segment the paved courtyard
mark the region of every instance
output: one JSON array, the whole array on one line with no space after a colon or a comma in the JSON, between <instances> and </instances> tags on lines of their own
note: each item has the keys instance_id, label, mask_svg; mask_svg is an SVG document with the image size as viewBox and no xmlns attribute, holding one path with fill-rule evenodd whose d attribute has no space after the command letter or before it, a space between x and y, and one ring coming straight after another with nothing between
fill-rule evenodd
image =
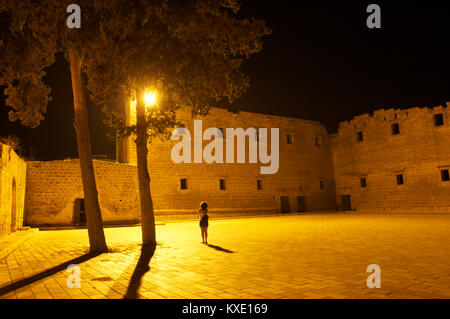
<instances>
[{"instance_id":1,"label":"paved courtyard","mask_svg":"<svg viewBox=\"0 0 450 319\"><path fill-rule=\"evenodd\" d=\"M352 298L450 298L450 214L407 214L312 213L300 215L215 220L212 215L209 230L209 246L202 245L198 221L172 222L157 226L158 244L155 251L141 254L140 227L121 227L104 229L111 252L94 257L85 255L88 250L87 230L42 231L32 234L29 239L0 261L0 298L121 298L125 297L154 298ZM381 269L381 288L369 289L366 284L368 264L378 264ZM73 263L78 264L81 271L81 288L68 288L66 266ZM150 269L145 268L146 260L150 260Z\"/></svg>"}]
</instances>

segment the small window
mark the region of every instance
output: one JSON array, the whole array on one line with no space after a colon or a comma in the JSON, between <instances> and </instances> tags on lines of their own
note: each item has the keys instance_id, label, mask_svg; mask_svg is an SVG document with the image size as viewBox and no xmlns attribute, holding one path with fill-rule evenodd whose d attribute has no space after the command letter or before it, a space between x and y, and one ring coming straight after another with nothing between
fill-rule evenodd
<instances>
[{"instance_id":1,"label":"small window","mask_svg":"<svg viewBox=\"0 0 450 319\"><path fill-rule=\"evenodd\" d=\"M187 179L185 178L181 178L180 183L180 189L185 190L188 188L187 181Z\"/></svg>"},{"instance_id":2,"label":"small window","mask_svg":"<svg viewBox=\"0 0 450 319\"><path fill-rule=\"evenodd\" d=\"M220 190L225 190L226 188L225 181L224 179L220 179L219 182Z\"/></svg>"},{"instance_id":3,"label":"small window","mask_svg":"<svg viewBox=\"0 0 450 319\"><path fill-rule=\"evenodd\" d=\"M365 188L366 186L366 178L360 178L360 183L362 188Z\"/></svg>"},{"instance_id":4,"label":"small window","mask_svg":"<svg viewBox=\"0 0 450 319\"><path fill-rule=\"evenodd\" d=\"M441 113L437 114L435 114L434 117L434 126L440 126L444 125L443 114Z\"/></svg>"},{"instance_id":5,"label":"small window","mask_svg":"<svg viewBox=\"0 0 450 319\"><path fill-rule=\"evenodd\" d=\"M398 186L399 185L403 185L404 183L404 179L402 174L397 174L396 177Z\"/></svg>"},{"instance_id":6,"label":"small window","mask_svg":"<svg viewBox=\"0 0 450 319\"><path fill-rule=\"evenodd\" d=\"M441 180L444 181L448 181L450 180L449 171L448 169L444 169L446 170L441 170Z\"/></svg>"},{"instance_id":7,"label":"small window","mask_svg":"<svg viewBox=\"0 0 450 319\"><path fill-rule=\"evenodd\" d=\"M319 186L322 191L324 188L324 181L322 180L319 181Z\"/></svg>"},{"instance_id":8,"label":"small window","mask_svg":"<svg viewBox=\"0 0 450 319\"><path fill-rule=\"evenodd\" d=\"M80 211L83 212L85 211L85 202L84 198L80 199L79 198L80 206Z\"/></svg>"},{"instance_id":9,"label":"small window","mask_svg":"<svg viewBox=\"0 0 450 319\"><path fill-rule=\"evenodd\" d=\"M74 223L80 225L86 225L86 220L85 203L84 198L77 198L79 199L75 199L74 208Z\"/></svg>"},{"instance_id":10,"label":"small window","mask_svg":"<svg viewBox=\"0 0 450 319\"><path fill-rule=\"evenodd\" d=\"M395 123L391 125L391 127L392 135L396 135L400 134L399 124L397 123Z\"/></svg>"},{"instance_id":11,"label":"small window","mask_svg":"<svg viewBox=\"0 0 450 319\"><path fill-rule=\"evenodd\" d=\"M321 146L321 138L317 136L315 138L315 146Z\"/></svg>"},{"instance_id":12,"label":"small window","mask_svg":"<svg viewBox=\"0 0 450 319\"><path fill-rule=\"evenodd\" d=\"M262 190L262 180L257 180L257 190Z\"/></svg>"},{"instance_id":13,"label":"small window","mask_svg":"<svg viewBox=\"0 0 450 319\"><path fill-rule=\"evenodd\" d=\"M288 134L287 134L286 138L287 136L287 144L292 144L292 135Z\"/></svg>"},{"instance_id":14,"label":"small window","mask_svg":"<svg viewBox=\"0 0 450 319\"><path fill-rule=\"evenodd\" d=\"M357 141L359 142L363 141L363 132L359 131L358 133L357 131Z\"/></svg>"}]
</instances>

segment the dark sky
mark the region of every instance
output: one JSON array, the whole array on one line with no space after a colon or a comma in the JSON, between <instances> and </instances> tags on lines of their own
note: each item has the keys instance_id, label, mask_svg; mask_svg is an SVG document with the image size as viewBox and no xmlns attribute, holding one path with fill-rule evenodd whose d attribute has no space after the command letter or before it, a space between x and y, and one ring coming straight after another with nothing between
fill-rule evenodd
<instances>
[{"instance_id":1,"label":"dark sky","mask_svg":"<svg viewBox=\"0 0 450 319\"><path fill-rule=\"evenodd\" d=\"M265 19L273 33L265 41L263 51L246 62L244 70L251 80L251 86L246 95L232 107L241 110L290 116L319 121L326 125L330 132L336 132L339 122L379 108L402 108L440 105L450 100L450 6L443 1L323 1L319 0L303 1L274 1L248 0L243 2L241 15ZM46 160L77 157L75 133L72 126L73 112L71 84L67 64L62 58L49 70L47 80L52 89L53 100L49 106L47 118L38 129L23 128L17 123L10 124L7 119L7 110L1 97L0 114L0 136L12 134L22 138L25 155L29 157L31 148L36 159ZM90 126L94 154L107 154L111 157L115 156L114 143L106 138L107 127L101 122L101 112L91 104ZM371 2L381 6L381 29L369 29L366 25L366 8Z\"/></svg>"}]
</instances>

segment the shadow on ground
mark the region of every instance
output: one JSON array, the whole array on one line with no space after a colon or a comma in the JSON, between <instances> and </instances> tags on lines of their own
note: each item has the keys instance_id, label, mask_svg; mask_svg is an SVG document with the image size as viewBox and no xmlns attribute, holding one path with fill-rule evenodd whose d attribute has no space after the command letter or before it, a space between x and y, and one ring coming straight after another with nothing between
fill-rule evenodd
<instances>
[{"instance_id":1,"label":"shadow on ground","mask_svg":"<svg viewBox=\"0 0 450 319\"><path fill-rule=\"evenodd\" d=\"M59 272L66 270L69 265L74 264L80 264L101 254L95 253L97 254L86 254L61 264L39 273L23 279L17 281L0 288L0 296L4 295L11 292L45 278L56 274Z\"/></svg>"},{"instance_id":2,"label":"shadow on ground","mask_svg":"<svg viewBox=\"0 0 450 319\"><path fill-rule=\"evenodd\" d=\"M126 292L123 299L138 299L138 291L141 284L142 277L151 269L149 265L150 261L153 256L155 251L156 245L143 245L141 249L141 254L136 266L132 275Z\"/></svg>"},{"instance_id":3,"label":"shadow on ground","mask_svg":"<svg viewBox=\"0 0 450 319\"><path fill-rule=\"evenodd\" d=\"M221 251L227 253L233 253L235 252L224 248L222 248L222 247L210 244L207 244L207 246L219 251Z\"/></svg>"}]
</instances>

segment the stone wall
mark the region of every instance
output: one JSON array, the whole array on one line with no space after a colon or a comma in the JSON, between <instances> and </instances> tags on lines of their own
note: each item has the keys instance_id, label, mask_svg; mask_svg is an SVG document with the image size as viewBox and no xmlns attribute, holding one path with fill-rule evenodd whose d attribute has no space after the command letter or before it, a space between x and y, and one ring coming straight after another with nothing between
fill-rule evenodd
<instances>
[{"instance_id":1,"label":"stone wall","mask_svg":"<svg viewBox=\"0 0 450 319\"><path fill-rule=\"evenodd\" d=\"M421 108L376 110L373 115L365 114L356 117L350 121L340 123L338 133L333 136L333 157L336 185L337 204L341 205L341 195L351 195L352 209L376 211L400 211L404 212L425 211L450 212L450 181L443 180L445 173L440 171L450 170L450 115L448 102L446 107ZM398 184L397 175L402 175L403 184ZM367 187L362 187L361 178L365 179ZM398 124L398 134L394 134L395 124Z\"/></svg>"},{"instance_id":2,"label":"stone wall","mask_svg":"<svg viewBox=\"0 0 450 319\"><path fill-rule=\"evenodd\" d=\"M185 163L175 164L171 158L171 149L178 141L153 139L149 148L148 162L151 179L151 185L155 208L162 213L183 212L195 212L202 200L207 200L212 211L219 212L233 211L238 212L254 211L263 212L281 212L281 196L289 197L290 211L294 212L298 211L298 196L304 197L307 211L336 209L332 161L331 142L325 127L318 122L270 115L244 112L232 113L224 109L212 108L208 116L195 118L202 120L203 132L209 127L226 128L268 128L279 128L279 171L272 175L262 175L259 168L266 165L259 162L254 164L249 162L247 153L245 163ZM176 116L193 135L194 133L194 120L191 116L189 108L182 108ZM126 151L120 150L121 154L126 153L130 164L136 165L136 151L134 139L130 138L126 143L120 143L121 147L127 147ZM219 190L219 179L225 179L226 190ZM181 189L181 179L187 179L187 190ZM257 190L257 180L261 181L262 189ZM287 143L287 134L291 135L291 144ZM194 158L192 137L192 160ZM203 141L203 147L210 142ZM248 152L248 139L246 148Z\"/></svg>"},{"instance_id":3,"label":"stone wall","mask_svg":"<svg viewBox=\"0 0 450 319\"><path fill-rule=\"evenodd\" d=\"M304 210L310 211L335 209L335 196L330 139L324 126L317 122L259 114L242 112L234 114L222 109L213 108L208 116L196 118L203 120L203 131L210 127L227 128L268 128L270 137L270 128L279 128L279 171L272 175L262 175L259 168L270 164L256 163L248 163L248 137L246 143L246 163L185 163L175 164L171 157L172 147L180 141L153 139L149 149L149 170L151 178L151 188L156 216L190 214L197 213L200 201L207 200L213 213L272 213L281 211L281 197L288 197L289 211L295 212L299 210L297 197L304 197ZM75 208L75 201L84 197L78 160L44 162L28 162L28 169L26 203L26 224L31 226L48 225L67 225L76 223ZM102 216L105 223L135 221L140 220L140 209L136 162L136 150L133 138L118 142L119 160L130 162L126 164L100 161L94 161L94 166ZM190 131L194 135L193 122L189 110L185 108L179 112L178 117ZM181 179L186 179L187 189L181 189ZM225 180L225 190L220 189L220 179ZM236 160L237 141L234 149ZM289 133L291 143L286 142ZM210 141L203 141L204 146ZM227 148L224 142L224 153Z\"/></svg>"},{"instance_id":4,"label":"stone wall","mask_svg":"<svg viewBox=\"0 0 450 319\"><path fill-rule=\"evenodd\" d=\"M148 161L155 215L191 214L196 212L201 201L207 200L213 213L281 212L281 201L288 199L290 211L313 211L343 208L342 195L350 195L351 209L374 211L429 211L450 212L450 183L448 176L450 164L450 113L447 107L438 106L433 108L422 108L377 110L372 114L359 115L350 121L340 123L338 133L329 135L323 125L317 122L277 116L244 112L232 113L224 109L212 108L209 115L192 119L189 108L182 108L176 116L191 133L191 163L174 163L171 157L172 148L180 140L164 140L157 138L150 141ZM32 226L43 225L67 225L75 223L74 208L76 199L83 198L79 160L24 163L12 150L2 144L0 174L0 221L3 232L10 228L12 203L12 177L16 179L17 227L21 225L25 187L25 170L27 170L27 187L25 203L25 223ZM262 175L259 167L270 165L259 162L250 164L248 154L249 138L246 138L246 152L245 163L236 163L236 139L234 145L235 163L218 163L194 163L194 119L201 119L203 132L210 127L222 128L225 133L223 145L226 154L226 128L268 128L279 128L279 170L274 174ZM118 142L118 158L126 164L94 160L94 165L102 215L104 223L139 221L140 210L136 162L136 149L133 137ZM225 180L225 189L220 188L220 179ZM186 189L182 189L182 180L186 181ZM133 121L131 109L128 120ZM210 142L203 140L203 148Z\"/></svg>"},{"instance_id":5,"label":"stone wall","mask_svg":"<svg viewBox=\"0 0 450 319\"><path fill-rule=\"evenodd\" d=\"M60 160L62 161L39 162L28 162L27 177L27 188L25 204L25 223L30 226L49 225L69 225L74 223L74 204L76 199L84 198L80 170L79 160ZM103 161L94 160L94 167L99 198L103 221L107 223L130 221L138 221L140 217L140 209L137 176L137 171L135 166Z\"/></svg>"},{"instance_id":6,"label":"stone wall","mask_svg":"<svg viewBox=\"0 0 450 319\"><path fill-rule=\"evenodd\" d=\"M0 143L0 233L6 233L20 229L23 225L24 207L24 203L26 183L26 163L8 146Z\"/></svg>"}]
</instances>

